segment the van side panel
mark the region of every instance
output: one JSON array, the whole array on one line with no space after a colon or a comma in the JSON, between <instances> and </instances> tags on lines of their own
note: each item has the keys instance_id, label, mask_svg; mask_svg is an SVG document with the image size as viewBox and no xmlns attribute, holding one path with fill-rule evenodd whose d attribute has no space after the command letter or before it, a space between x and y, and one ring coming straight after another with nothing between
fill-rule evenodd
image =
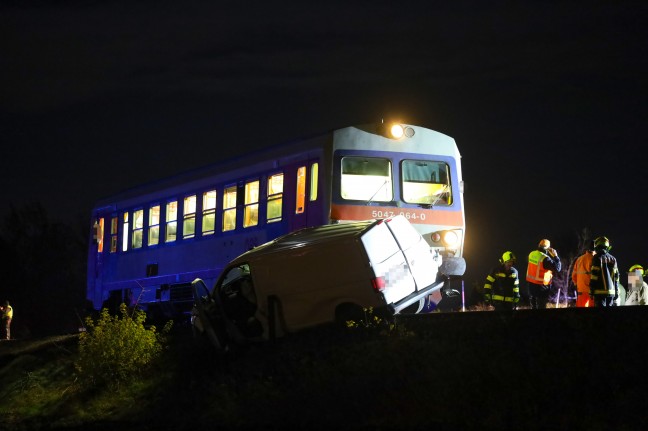
<instances>
[{"instance_id":1,"label":"van side panel","mask_svg":"<svg viewBox=\"0 0 648 431\"><path fill-rule=\"evenodd\" d=\"M350 303L365 307L377 308L386 305L380 294L374 291L372 287L373 272L358 240L350 239L292 249L290 253L282 253L258 262L265 268L251 269L253 273L271 274L266 279L260 280L257 289L257 296L263 295L263 304L270 295L278 296L281 305L282 317L288 332L319 324L334 322L336 308L339 304Z\"/></svg>"}]
</instances>

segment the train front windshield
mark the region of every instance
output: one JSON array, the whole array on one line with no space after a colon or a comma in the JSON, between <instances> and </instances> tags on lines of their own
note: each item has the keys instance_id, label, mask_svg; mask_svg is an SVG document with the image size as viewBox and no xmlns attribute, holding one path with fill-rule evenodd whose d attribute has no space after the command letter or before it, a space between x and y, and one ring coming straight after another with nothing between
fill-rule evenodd
<instances>
[{"instance_id":1,"label":"train front windshield","mask_svg":"<svg viewBox=\"0 0 648 431\"><path fill-rule=\"evenodd\" d=\"M403 200L408 203L417 204L440 205L448 205L452 204L452 192L450 182L450 178L449 167L446 163L440 162L420 160L402 160L401 167L403 190Z\"/></svg>"},{"instance_id":2,"label":"train front windshield","mask_svg":"<svg viewBox=\"0 0 648 431\"><path fill-rule=\"evenodd\" d=\"M388 202L393 200L392 175L391 163L389 159L358 157L343 157L342 161L341 194L344 199L366 201Z\"/></svg>"}]
</instances>

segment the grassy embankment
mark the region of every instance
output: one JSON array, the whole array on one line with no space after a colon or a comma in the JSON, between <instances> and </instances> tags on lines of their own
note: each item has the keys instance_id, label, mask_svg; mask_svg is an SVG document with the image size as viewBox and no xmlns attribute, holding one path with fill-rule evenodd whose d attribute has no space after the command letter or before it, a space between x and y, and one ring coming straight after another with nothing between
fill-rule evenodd
<instances>
[{"instance_id":1,"label":"grassy embankment","mask_svg":"<svg viewBox=\"0 0 648 431\"><path fill-rule=\"evenodd\" d=\"M179 430L209 427L215 429L248 428L358 428L495 429L648 430L644 346L648 320L648 307L625 307L604 313L600 310L554 309L542 311L521 310L514 314L490 312L442 313L406 318L392 331L360 330L344 335L332 330L311 331L266 345L253 345L222 358L211 349L194 345L189 328L177 326L169 337L169 347L155 365L117 387L83 387L76 378L73 365L78 352L75 335L38 348L9 351L12 341L0 343L0 420L3 429L170 429Z\"/></svg>"}]
</instances>

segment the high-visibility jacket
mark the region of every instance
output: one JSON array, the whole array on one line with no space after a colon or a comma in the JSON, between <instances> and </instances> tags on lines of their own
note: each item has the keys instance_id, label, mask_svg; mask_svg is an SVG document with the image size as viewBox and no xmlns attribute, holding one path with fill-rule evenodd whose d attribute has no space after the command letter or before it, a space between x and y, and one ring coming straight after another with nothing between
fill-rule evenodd
<instances>
[{"instance_id":1,"label":"high-visibility jacket","mask_svg":"<svg viewBox=\"0 0 648 431\"><path fill-rule=\"evenodd\" d=\"M553 273L551 269L545 267L545 260L552 258L547 254L539 250L534 250L529 254L526 278L527 281L532 283L544 285L546 286L550 284L553 276Z\"/></svg>"},{"instance_id":2,"label":"high-visibility jacket","mask_svg":"<svg viewBox=\"0 0 648 431\"><path fill-rule=\"evenodd\" d=\"M501 302L518 303L520 298L519 287L519 280L517 268L511 267L508 271L503 267L501 266L492 270L487 277L484 287L484 294L486 302Z\"/></svg>"},{"instance_id":3,"label":"high-visibility jacket","mask_svg":"<svg viewBox=\"0 0 648 431\"><path fill-rule=\"evenodd\" d=\"M12 319L13 317L13 308L10 306L5 306L3 310L2 317L4 319Z\"/></svg>"},{"instance_id":4,"label":"high-visibility jacket","mask_svg":"<svg viewBox=\"0 0 648 431\"><path fill-rule=\"evenodd\" d=\"M603 249L600 253L597 249L597 254L593 257L591 269L590 288L590 295L602 297L618 297L618 286L619 274L616 258Z\"/></svg>"},{"instance_id":5,"label":"high-visibility jacket","mask_svg":"<svg viewBox=\"0 0 648 431\"><path fill-rule=\"evenodd\" d=\"M572 280L577 290L577 294L576 307L588 307L594 304L590 304L590 296L589 298L592 260L594 255L592 251L588 251L576 259L572 273Z\"/></svg>"}]
</instances>

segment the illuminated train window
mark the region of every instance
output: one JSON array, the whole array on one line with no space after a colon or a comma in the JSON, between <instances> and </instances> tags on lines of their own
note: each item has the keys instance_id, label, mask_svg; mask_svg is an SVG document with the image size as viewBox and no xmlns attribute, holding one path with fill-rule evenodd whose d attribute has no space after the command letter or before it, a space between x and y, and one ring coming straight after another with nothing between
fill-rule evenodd
<instances>
[{"instance_id":1,"label":"illuminated train window","mask_svg":"<svg viewBox=\"0 0 648 431\"><path fill-rule=\"evenodd\" d=\"M148 227L149 225L148 236L148 245L151 246L159 244L160 220L160 205L155 205L150 207L149 212Z\"/></svg>"},{"instance_id":2,"label":"illuminated train window","mask_svg":"<svg viewBox=\"0 0 648 431\"><path fill-rule=\"evenodd\" d=\"M234 230L236 227L236 205L237 189L236 185L225 188L223 196L223 226L222 228L223 232L228 231Z\"/></svg>"},{"instance_id":3,"label":"illuminated train window","mask_svg":"<svg viewBox=\"0 0 648 431\"><path fill-rule=\"evenodd\" d=\"M177 229L177 221L178 205L177 201L171 201L166 204L166 213L165 217L166 222L165 233L165 242L167 243L176 241Z\"/></svg>"},{"instance_id":4,"label":"illuminated train window","mask_svg":"<svg viewBox=\"0 0 648 431\"><path fill-rule=\"evenodd\" d=\"M129 228L129 213L124 211L123 216L123 226L122 251L126 251L128 250Z\"/></svg>"},{"instance_id":5,"label":"illuminated train window","mask_svg":"<svg viewBox=\"0 0 648 431\"><path fill-rule=\"evenodd\" d=\"M259 189L259 182L257 179L256 181L252 181L245 184L245 200L244 215L243 226L244 228L258 225Z\"/></svg>"},{"instance_id":6,"label":"illuminated train window","mask_svg":"<svg viewBox=\"0 0 648 431\"><path fill-rule=\"evenodd\" d=\"M144 210L140 209L133 212L133 221L132 244L132 249L138 249L142 247L143 243L144 216Z\"/></svg>"},{"instance_id":7,"label":"illuminated train window","mask_svg":"<svg viewBox=\"0 0 648 431\"><path fill-rule=\"evenodd\" d=\"M284 174L276 174L269 177L267 191L268 195L267 206L267 221L268 223L280 221L282 217L283 189Z\"/></svg>"},{"instance_id":8,"label":"illuminated train window","mask_svg":"<svg viewBox=\"0 0 648 431\"><path fill-rule=\"evenodd\" d=\"M341 193L342 198L350 200L359 200L368 202L373 201L385 202L393 200L392 175L391 163L389 159L361 157L349 157L342 158Z\"/></svg>"},{"instance_id":9,"label":"illuminated train window","mask_svg":"<svg viewBox=\"0 0 648 431\"><path fill-rule=\"evenodd\" d=\"M118 244L118 217L114 217L111 219L110 240L110 252L114 254L117 250Z\"/></svg>"},{"instance_id":10,"label":"illuminated train window","mask_svg":"<svg viewBox=\"0 0 648 431\"><path fill-rule=\"evenodd\" d=\"M311 166L310 189L310 193L309 200L312 201L316 201L318 196L317 192L318 186L318 163L313 163Z\"/></svg>"},{"instance_id":11,"label":"illuminated train window","mask_svg":"<svg viewBox=\"0 0 648 431\"><path fill-rule=\"evenodd\" d=\"M305 208L305 201L306 179L306 166L298 167L297 174L297 179L296 202L296 209L295 213L300 214L304 212Z\"/></svg>"},{"instance_id":12,"label":"illuminated train window","mask_svg":"<svg viewBox=\"0 0 648 431\"><path fill-rule=\"evenodd\" d=\"M403 160L401 166L403 189L403 200L408 203L435 205L448 205L452 204L452 197L450 179L449 166L443 162L424 160Z\"/></svg>"},{"instance_id":13,"label":"illuminated train window","mask_svg":"<svg viewBox=\"0 0 648 431\"><path fill-rule=\"evenodd\" d=\"M196 209L196 195L192 195L184 198L183 213L183 238L193 238L195 235Z\"/></svg>"},{"instance_id":14,"label":"illuminated train window","mask_svg":"<svg viewBox=\"0 0 648 431\"><path fill-rule=\"evenodd\" d=\"M217 194L216 190L212 190L204 193L203 196L202 223L202 235L209 235L214 234L215 230L215 224L216 206Z\"/></svg>"},{"instance_id":15,"label":"illuminated train window","mask_svg":"<svg viewBox=\"0 0 648 431\"><path fill-rule=\"evenodd\" d=\"M96 223L96 227L95 234L96 238L97 250L98 254L103 252L104 244L104 218L102 217Z\"/></svg>"}]
</instances>

